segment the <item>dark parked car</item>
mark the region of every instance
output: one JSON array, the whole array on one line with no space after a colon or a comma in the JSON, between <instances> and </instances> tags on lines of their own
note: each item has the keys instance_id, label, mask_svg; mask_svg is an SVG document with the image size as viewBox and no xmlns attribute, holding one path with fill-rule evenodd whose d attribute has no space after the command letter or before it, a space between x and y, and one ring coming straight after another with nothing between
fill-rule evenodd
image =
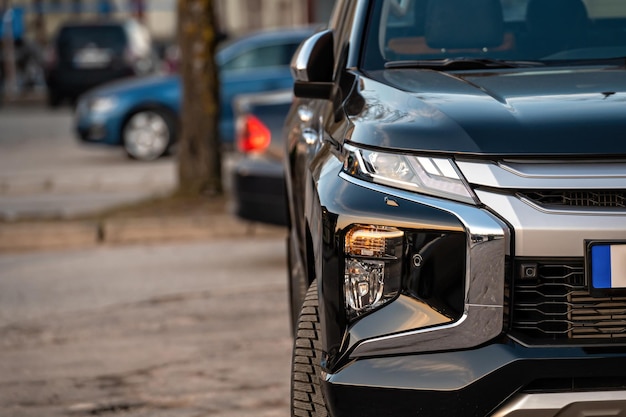
<instances>
[{"instance_id":1,"label":"dark parked car","mask_svg":"<svg viewBox=\"0 0 626 417\"><path fill-rule=\"evenodd\" d=\"M492 416L626 416L626 2L584 0L337 0L330 27L304 41L293 61L295 99L287 121L285 171L290 214L288 266L294 316L300 311L293 354L292 416Z\"/></svg>"},{"instance_id":2,"label":"dark parked car","mask_svg":"<svg viewBox=\"0 0 626 417\"><path fill-rule=\"evenodd\" d=\"M180 79L178 75L160 75L141 79L124 80L99 87L82 96L78 104L75 122L78 135L84 142L123 146L131 157L143 160L153 160L164 154L175 141L178 128L181 99ZM254 33L224 44L215 57L220 70L220 140L227 147L232 146L235 133L232 103L237 95L281 89L292 88L293 82L289 67L290 60L301 41L313 32L313 28L291 28Z\"/></svg>"},{"instance_id":3,"label":"dark parked car","mask_svg":"<svg viewBox=\"0 0 626 417\"><path fill-rule=\"evenodd\" d=\"M233 169L232 201L234 213L239 217L246 220L284 226L287 220L283 163L284 153L283 129L285 118L289 110L293 96L291 90L282 90L278 91L239 96L235 101L237 159Z\"/></svg>"},{"instance_id":4,"label":"dark parked car","mask_svg":"<svg viewBox=\"0 0 626 417\"><path fill-rule=\"evenodd\" d=\"M89 89L115 79L138 75L145 75L156 70L156 61L151 38L146 28L134 20L116 21L99 21L68 23L61 26L48 53L45 71L46 82L48 89L48 103L54 107L67 98L73 100Z\"/></svg>"}]
</instances>

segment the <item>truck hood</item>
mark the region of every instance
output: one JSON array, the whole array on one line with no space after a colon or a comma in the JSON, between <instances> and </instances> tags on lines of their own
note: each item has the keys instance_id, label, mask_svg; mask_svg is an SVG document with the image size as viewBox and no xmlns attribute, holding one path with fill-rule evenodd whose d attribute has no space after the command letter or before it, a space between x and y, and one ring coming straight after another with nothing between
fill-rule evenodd
<instances>
[{"instance_id":1,"label":"truck hood","mask_svg":"<svg viewBox=\"0 0 626 417\"><path fill-rule=\"evenodd\" d=\"M392 69L376 72L360 78L356 92L347 99L346 108L353 126L346 140L371 146L410 150L474 155L507 156L626 156L626 72L623 67L600 67L558 68L544 67L530 69L444 72L421 69Z\"/></svg>"}]
</instances>

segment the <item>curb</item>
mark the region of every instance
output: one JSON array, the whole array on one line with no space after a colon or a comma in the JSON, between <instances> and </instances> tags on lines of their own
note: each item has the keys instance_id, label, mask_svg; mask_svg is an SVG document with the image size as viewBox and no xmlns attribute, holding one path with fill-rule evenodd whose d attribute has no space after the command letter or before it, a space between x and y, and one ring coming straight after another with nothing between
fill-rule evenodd
<instances>
[{"instance_id":1,"label":"curb","mask_svg":"<svg viewBox=\"0 0 626 417\"><path fill-rule=\"evenodd\" d=\"M53 249L87 247L91 247L98 244L98 224L94 222L70 221L60 221L58 222L7 223L0 224L0 252L25 251L39 249Z\"/></svg>"},{"instance_id":2,"label":"curb","mask_svg":"<svg viewBox=\"0 0 626 417\"><path fill-rule=\"evenodd\" d=\"M79 221L75 220L59 221L46 221L7 223L0 223L0 253L86 248L86 247L123 245L181 241L206 240L220 238L255 238L284 236L287 232L283 227L241 221L229 215L220 214L210 216L147 218L130 218L108 219L101 221Z\"/></svg>"},{"instance_id":3,"label":"curb","mask_svg":"<svg viewBox=\"0 0 626 417\"><path fill-rule=\"evenodd\" d=\"M47 96L47 89L43 88L37 88L30 91L17 92L13 94L9 94L3 93L2 97L3 103L8 104L18 104L16 105L25 104L45 104Z\"/></svg>"}]
</instances>

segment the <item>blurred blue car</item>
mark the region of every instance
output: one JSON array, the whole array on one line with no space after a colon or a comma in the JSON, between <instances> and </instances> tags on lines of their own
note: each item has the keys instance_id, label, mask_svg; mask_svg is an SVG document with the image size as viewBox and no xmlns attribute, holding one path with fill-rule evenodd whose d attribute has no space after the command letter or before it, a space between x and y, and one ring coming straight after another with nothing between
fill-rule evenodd
<instances>
[{"instance_id":1,"label":"blurred blue car","mask_svg":"<svg viewBox=\"0 0 626 417\"><path fill-rule=\"evenodd\" d=\"M181 83L178 75L160 75L116 81L91 90L82 96L77 104L75 119L75 130L83 142L123 146L130 157L139 160L154 160L165 154L175 142L179 127L179 116L181 109ZM293 81L289 67L291 58L301 41L313 33L313 28L300 28L258 32L224 44L216 55L216 62L220 70L220 116L219 131L221 143L228 148L232 146L235 134L235 126L232 103L236 95L291 88Z\"/></svg>"}]
</instances>

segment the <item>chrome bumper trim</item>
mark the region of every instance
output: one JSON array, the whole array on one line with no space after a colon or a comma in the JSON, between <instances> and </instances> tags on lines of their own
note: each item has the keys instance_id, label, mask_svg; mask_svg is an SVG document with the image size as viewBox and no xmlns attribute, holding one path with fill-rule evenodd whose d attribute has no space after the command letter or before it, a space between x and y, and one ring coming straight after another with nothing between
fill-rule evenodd
<instances>
[{"instance_id":1,"label":"chrome bumper trim","mask_svg":"<svg viewBox=\"0 0 626 417\"><path fill-rule=\"evenodd\" d=\"M515 231L515 256L534 257L564 257L583 256L585 248L584 243L585 239L611 239L616 240L623 239L626 234L626 212L607 214L603 213L591 214L587 212L577 212L571 211L566 214L545 212L512 195L494 193L487 191L477 190L476 194L482 202L496 212L512 226Z\"/></svg>"},{"instance_id":2,"label":"chrome bumper trim","mask_svg":"<svg viewBox=\"0 0 626 417\"><path fill-rule=\"evenodd\" d=\"M578 417L583 416L606 417L626 417L626 391L603 391L601 392L577 392L557 393L517 394L491 417Z\"/></svg>"},{"instance_id":3,"label":"chrome bumper trim","mask_svg":"<svg viewBox=\"0 0 626 417\"><path fill-rule=\"evenodd\" d=\"M584 240L589 239L623 239L626 231L626 211L617 209L574 207L550 208L542 207L523 197L506 191L539 190L578 190L582 189L613 190L623 189L626 182L626 161L620 160L572 161L521 161L510 160L497 163L486 161L457 161L457 165L467 181L474 186L479 186L475 192L480 201L508 222L515 232L515 256L542 257L571 257L584 255Z\"/></svg>"},{"instance_id":4,"label":"chrome bumper trim","mask_svg":"<svg viewBox=\"0 0 626 417\"><path fill-rule=\"evenodd\" d=\"M476 162L456 161L457 165L466 179L471 184L501 189L603 189L622 189L626 180L626 163L622 161L605 161L577 162L572 161L542 162L518 162L508 161L497 163L485 161Z\"/></svg>"},{"instance_id":5,"label":"chrome bumper trim","mask_svg":"<svg viewBox=\"0 0 626 417\"><path fill-rule=\"evenodd\" d=\"M505 258L509 251L509 231L505 224L489 212L478 207L446 200L439 199L387 187L357 179L342 173L340 175L344 180L389 196L410 201L447 212L457 217L464 226L468 238L466 256L467 260L466 277L465 312L455 323L423 329L418 329L397 334L369 339L359 343L349 355L354 358L368 356L459 349L475 347L492 339L500 334L503 328L504 280L504 268Z\"/></svg>"}]
</instances>

